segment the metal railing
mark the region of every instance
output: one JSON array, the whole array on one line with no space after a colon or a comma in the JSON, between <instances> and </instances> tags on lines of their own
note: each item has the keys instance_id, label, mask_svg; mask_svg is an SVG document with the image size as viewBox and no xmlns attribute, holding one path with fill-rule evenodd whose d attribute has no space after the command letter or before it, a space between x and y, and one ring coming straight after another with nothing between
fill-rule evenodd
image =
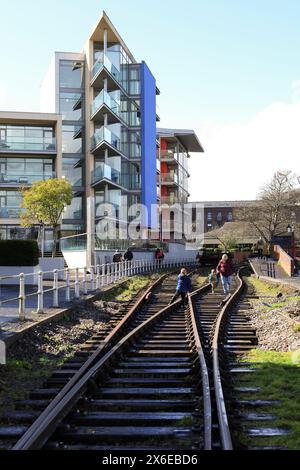
<instances>
[{"instance_id":1,"label":"metal railing","mask_svg":"<svg viewBox=\"0 0 300 470\"><path fill-rule=\"evenodd\" d=\"M52 303L51 307L57 308L64 302L68 303L75 299L79 299L81 295L85 296L91 293L99 292L105 287L132 276L158 271L185 266L193 266L197 263L190 259L167 259L161 260L149 260L145 259L112 263L74 269L66 268L64 269L33 273L5 276L0 277L0 286L3 287L3 281L12 281L17 290L18 294L0 301L0 307L11 302L18 302L18 313L20 321L24 321L26 317L26 302L29 298L36 297L36 307L35 311L38 315L44 313L45 304L44 300L46 294L52 293ZM26 293L26 280L35 279L37 275L37 288L34 292ZM47 283L51 285L44 285L44 279L47 274L53 276L53 280ZM63 300L59 296L60 291L64 291Z\"/></svg>"}]
</instances>

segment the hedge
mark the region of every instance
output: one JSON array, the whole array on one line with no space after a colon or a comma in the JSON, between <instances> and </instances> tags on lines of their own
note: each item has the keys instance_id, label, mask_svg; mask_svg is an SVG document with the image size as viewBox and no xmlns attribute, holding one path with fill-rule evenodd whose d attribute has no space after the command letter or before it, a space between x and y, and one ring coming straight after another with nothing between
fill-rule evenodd
<instances>
[{"instance_id":1,"label":"hedge","mask_svg":"<svg viewBox=\"0 0 300 470\"><path fill-rule=\"evenodd\" d=\"M38 265L39 261L39 250L38 245L36 240L0 240L0 266L34 266Z\"/></svg>"}]
</instances>

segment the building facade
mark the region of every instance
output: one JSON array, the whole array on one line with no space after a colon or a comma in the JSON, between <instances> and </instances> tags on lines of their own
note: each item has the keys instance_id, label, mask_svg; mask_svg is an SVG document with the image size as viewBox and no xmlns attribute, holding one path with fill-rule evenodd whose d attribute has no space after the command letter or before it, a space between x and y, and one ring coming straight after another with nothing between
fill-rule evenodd
<instances>
[{"instance_id":1,"label":"building facade","mask_svg":"<svg viewBox=\"0 0 300 470\"><path fill-rule=\"evenodd\" d=\"M29 187L35 181L44 180L55 177L61 177L62 173L61 142L61 115L55 114L5 112L0 112L0 239L37 238L38 227L27 229L21 227L20 217L22 197L21 190ZM46 234L46 239L50 240L52 236L51 229Z\"/></svg>"},{"instance_id":2,"label":"building facade","mask_svg":"<svg viewBox=\"0 0 300 470\"><path fill-rule=\"evenodd\" d=\"M64 177L70 181L73 187L73 200L63 213L60 230L60 237L74 236L85 233L95 234L99 225L102 230L108 229L101 223L107 219L117 221L117 238L120 231L134 216L130 214L123 217L125 210L135 204L142 204L146 209L141 218L141 226L147 237L150 229L154 231L159 229L160 204L177 202L184 203L188 198L188 180L187 161L190 152L204 151L194 132L181 130L157 129L159 118L157 114L156 98L159 93L155 78L146 63L137 61L104 11L88 38L81 52L56 52L41 87L41 119L50 120L41 131L42 138L56 139L55 149L51 155L49 148L39 154L35 152L30 158L36 157L52 175ZM24 126L24 140L31 132L26 127L30 122L30 116L25 113L20 116L19 125ZM4 118L1 133L0 149L6 138L5 130L9 123ZM3 158L13 156L12 151L6 152L4 142ZM91 251L96 237L91 237L88 244ZM3 208L8 205L7 199L3 195ZM24 149L19 151L19 159L25 153ZM52 165L46 166L47 158L51 159ZM16 218L12 224L18 226ZM37 120L34 126L40 126ZM48 135L47 126L51 129ZM47 176L42 173L41 179Z\"/></svg>"},{"instance_id":3,"label":"building facade","mask_svg":"<svg viewBox=\"0 0 300 470\"><path fill-rule=\"evenodd\" d=\"M236 221L236 214L238 210L250 206L256 201L244 200L238 201L200 201L196 203L203 207L204 227L204 231L207 232L221 227L227 222L231 222ZM194 211L193 218L193 222L195 222L196 216Z\"/></svg>"}]
</instances>

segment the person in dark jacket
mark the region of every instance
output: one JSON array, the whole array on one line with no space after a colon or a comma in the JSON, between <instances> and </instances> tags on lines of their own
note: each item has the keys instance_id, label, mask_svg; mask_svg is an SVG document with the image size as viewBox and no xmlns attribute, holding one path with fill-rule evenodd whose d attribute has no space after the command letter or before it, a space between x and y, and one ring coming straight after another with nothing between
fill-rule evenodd
<instances>
[{"instance_id":1,"label":"person in dark jacket","mask_svg":"<svg viewBox=\"0 0 300 470\"><path fill-rule=\"evenodd\" d=\"M184 268L182 268L180 274L178 275L176 291L176 298L180 296L182 301L182 306L186 306L185 305L187 301L187 293L192 291L192 287L191 280L189 276L187 276L187 270Z\"/></svg>"},{"instance_id":2,"label":"person in dark jacket","mask_svg":"<svg viewBox=\"0 0 300 470\"><path fill-rule=\"evenodd\" d=\"M113 263L118 263L122 261L122 255L120 251L118 250L116 250L114 255L113 258Z\"/></svg>"},{"instance_id":3,"label":"person in dark jacket","mask_svg":"<svg viewBox=\"0 0 300 470\"><path fill-rule=\"evenodd\" d=\"M229 259L227 254L224 254L217 267L217 271L220 275L222 283L224 293L229 295L230 291L232 282L232 276L234 272L234 270L230 259Z\"/></svg>"},{"instance_id":4,"label":"person in dark jacket","mask_svg":"<svg viewBox=\"0 0 300 470\"><path fill-rule=\"evenodd\" d=\"M123 256L123 257L125 261L131 261L133 258L133 254L132 252L128 247Z\"/></svg>"}]
</instances>

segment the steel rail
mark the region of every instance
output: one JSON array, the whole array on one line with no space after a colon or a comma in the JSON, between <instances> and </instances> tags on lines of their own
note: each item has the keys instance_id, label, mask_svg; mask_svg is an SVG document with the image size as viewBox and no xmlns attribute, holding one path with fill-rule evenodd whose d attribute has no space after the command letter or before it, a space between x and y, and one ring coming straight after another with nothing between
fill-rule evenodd
<instances>
[{"instance_id":1,"label":"steel rail","mask_svg":"<svg viewBox=\"0 0 300 470\"><path fill-rule=\"evenodd\" d=\"M49 414L63 398L75 385L105 350L111 346L114 340L116 340L121 332L127 324L129 320L140 307L145 302L148 300L152 290L162 283L164 279L169 275L165 274L149 286L146 290L137 300L124 317L108 335L100 345L83 364L80 368L72 377L68 382L59 392L44 410L13 447L13 450L30 449L26 446L33 441L40 427L44 422Z\"/></svg>"},{"instance_id":2,"label":"steel rail","mask_svg":"<svg viewBox=\"0 0 300 470\"><path fill-rule=\"evenodd\" d=\"M192 328L195 348L198 355L201 373L202 381L203 400L204 418L204 450L212 450L212 411L210 389L209 377L208 370L197 327L194 309L192 300L192 296L189 294L188 298L189 306L189 312ZM202 286L202 292L206 290L207 286ZM198 290L198 294L202 293Z\"/></svg>"},{"instance_id":3,"label":"steel rail","mask_svg":"<svg viewBox=\"0 0 300 470\"><path fill-rule=\"evenodd\" d=\"M82 396L88 389L89 384L93 382L105 369L114 358L121 354L122 350L128 346L145 331L151 326L173 310L177 306L180 304L180 298L172 304L165 307L131 331L116 344L85 373L75 384L49 412L45 415L43 420L40 420L39 424L25 441L24 435L11 450L36 450L40 449L55 430L60 423Z\"/></svg>"},{"instance_id":4,"label":"steel rail","mask_svg":"<svg viewBox=\"0 0 300 470\"><path fill-rule=\"evenodd\" d=\"M213 334L212 346L211 348L213 364L213 373L215 396L218 418L220 436L221 440L222 450L233 450L233 446L232 441L225 401L223 390L219 359L220 353L220 348L222 340L221 335L223 326L227 318L227 316L232 307L240 297L244 284L244 282L240 275L240 269L237 275L238 286L235 291L220 312L217 318Z\"/></svg>"},{"instance_id":5,"label":"steel rail","mask_svg":"<svg viewBox=\"0 0 300 470\"><path fill-rule=\"evenodd\" d=\"M33 450L40 449L44 444L49 436L68 412L69 405L65 413L62 403L73 401L80 398L77 393L78 385L89 380L92 374L97 371L97 364L99 368L106 362L101 360L105 358L107 359L111 357L111 352L113 353L117 350L116 347L123 344L125 338L130 338L132 334L138 334L140 327L145 326L152 320L164 313L170 310L180 303L180 298L155 314L149 319L137 327L123 338L115 346L113 342L126 325L128 321L143 302L149 299L154 288L161 283L170 273L162 276L147 289L125 316L105 339L103 343L87 360L55 397L13 447L12 450ZM106 354L99 360L101 353ZM98 358L99 362L94 365L93 365ZM194 292L201 291L202 287ZM196 269L189 274L192 275ZM106 352L107 348L110 351Z\"/></svg>"}]
</instances>

